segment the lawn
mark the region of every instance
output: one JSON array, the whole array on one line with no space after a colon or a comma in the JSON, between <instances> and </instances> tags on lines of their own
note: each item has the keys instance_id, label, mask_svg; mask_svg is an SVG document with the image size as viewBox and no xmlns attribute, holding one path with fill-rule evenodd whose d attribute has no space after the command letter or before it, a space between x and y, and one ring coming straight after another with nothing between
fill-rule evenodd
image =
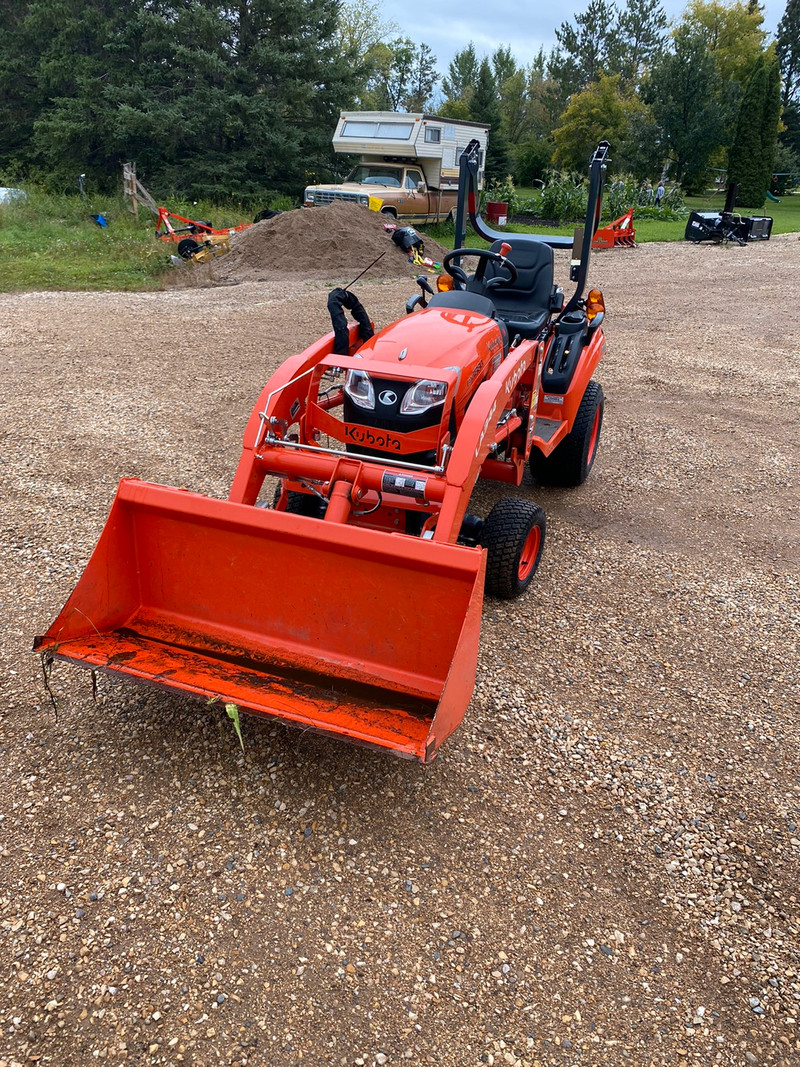
<instances>
[{"instance_id":1,"label":"lawn","mask_svg":"<svg viewBox=\"0 0 800 1067\"><path fill-rule=\"evenodd\" d=\"M18 199L0 205L0 291L43 290L142 290L158 288L160 277L168 266L176 246L154 239L156 218L141 206L138 219L129 211L128 202L119 197L95 197L86 202L77 196L54 196L30 189L24 200ZM234 225L252 218L240 208L202 204L171 204L169 208L182 215L211 221L215 226ZM92 214L101 214L108 222L103 228L92 219Z\"/></svg>"},{"instance_id":2,"label":"lawn","mask_svg":"<svg viewBox=\"0 0 800 1067\"><path fill-rule=\"evenodd\" d=\"M779 203L768 201L757 207L737 205L737 212L743 215L765 215L773 217L773 234L800 232L800 193L781 197ZM683 240L686 223L686 219L672 221L638 218L634 215L637 243L672 241ZM725 195L721 193L686 198L686 206L689 211L720 211L724 205ZM574 223L554 228L539 227L537 232L572 235ZM535 190L520 189L519 194L522 199L533 195Z\"/></svg>"}]
</instances>

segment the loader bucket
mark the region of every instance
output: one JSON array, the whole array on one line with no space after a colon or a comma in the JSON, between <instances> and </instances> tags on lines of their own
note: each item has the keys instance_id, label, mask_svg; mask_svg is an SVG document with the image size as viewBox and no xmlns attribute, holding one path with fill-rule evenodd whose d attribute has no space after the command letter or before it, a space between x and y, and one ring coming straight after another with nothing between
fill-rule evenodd
<instances>
[{"instance_id":1,"label":"loader bucket","mask_svg":"<svg viewBox=\"0 0 800 1067\"><path fill-rule=\"evenodd\" d=\"M129 479L121 482L105 528L77 586L48 633L35 639L34 648L49 656L238 706L245 710L427 762L462 719L472 693L479 642L484 564L482 551L239 504Z\"/></svg>"}]
</instances>

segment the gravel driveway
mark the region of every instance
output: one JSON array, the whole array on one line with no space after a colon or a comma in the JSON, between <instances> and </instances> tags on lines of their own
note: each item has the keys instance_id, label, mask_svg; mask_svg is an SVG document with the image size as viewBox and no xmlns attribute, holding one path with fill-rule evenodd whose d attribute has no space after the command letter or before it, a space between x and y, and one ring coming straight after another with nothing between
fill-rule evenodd
<instances>
[{"instance_id":1,"label":"gravel driveway","mask_svg":"<svg viewBox=\"0 0 800 1067\"><path fill-rule=\"evenodd\" d=\"M3 798L0 802L0 1064L283 1065L651 1065L796 1065L800 1063L800 765L798 757L798 307L800 244L795 234L749 248L654 244L596 255L591 280L606 292L608 346L598 374L608 399L599 459L586 486L573 491L521 489L549 513L546 554L530 594L511 604L486 601L477 690L464 722L429 769L247 717L243 754L224 711L102 677L94 700L89 674L56 663L49 702L31 643L63 605L100 533L119 477L137 476L224 497L234 471L245 421L265 379L280 362L328 328L324 281L290 278L231 287L143 294L38 293L0 296L3 398L0 515ZM356 287L368 311L381 326L400 312L412 285L386 280ZM473 509L485 514L501 490L480 486Z\"/></svg>"}]
</instances>

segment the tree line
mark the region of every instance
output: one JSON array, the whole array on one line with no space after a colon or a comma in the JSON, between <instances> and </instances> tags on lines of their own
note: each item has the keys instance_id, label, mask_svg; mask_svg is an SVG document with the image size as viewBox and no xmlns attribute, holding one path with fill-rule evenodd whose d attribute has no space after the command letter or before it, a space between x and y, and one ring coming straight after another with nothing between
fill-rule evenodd
<instances>
[{"instance_id":1,"label":"tree line","mask_svg":"<svg viewBox=\"0 0 800 1067\"><path fill-rule=\"evenodd\" d=\"M122 160L135 160L141 177L162 195L257 198L270 189L296 196L308 180L332 178L341 162L332 155L330 140L338 113L342 108L424 111L491 124L488 177L528 185L554 168L584 171L592 147L601 139L612 141L615 168L649 181L665 173L688 193L700 190L714 173L726 171L741 184L740 203L759 204L774 172L800 172L800 0L788 0L775 41L768 41L757 0L691 0L678 23L670 27L659 0L596 0L555 29L556 45L522 65L507 46L481 56L469 42L440 74L432 50L381 19L379 4L350 0L4 0L0 56L0 183L36 179L52 187L73 185L79 172L101 188L114 187Z\"/></svg>"}]
</instances>

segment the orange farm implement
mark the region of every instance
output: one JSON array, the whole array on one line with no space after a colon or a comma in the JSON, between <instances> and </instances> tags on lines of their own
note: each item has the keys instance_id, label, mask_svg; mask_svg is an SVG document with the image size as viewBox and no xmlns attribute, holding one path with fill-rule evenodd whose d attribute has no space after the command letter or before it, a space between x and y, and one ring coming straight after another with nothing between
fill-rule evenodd
<instances>
[{"instance_id":1,"label":"orange farm implement","mask_svg":"<svg viewBox=\"0 0 800 1067\"><path fill-rule=\"evenodd\" d=\"M618 247L635 247L635 231L633 223L634 208L630 208L624 215L605 226L598 228L595 233L592 242L592 248L596 250Z\"/></svg>"},{"instance_id":2,"label":"orange farm implement","mask_svg":"<svg viewBox=\"0 0 800 1067\"><path fill-rule=\"evenodd\" d=\"M122 481L100 540L70 599L45 634L34 641L48 668L55 656L82 666L235 705L239 709L427 762L461 722L474 689L484 592L509 599L527 591L544 548L545 515L521 484L527 464L540 484L577 485L586 479L597 453L604 407L602 388L592 378L604 350L602 295L595 289L584 297L591 241L585 240L569 271L576 288L569 300L554 282L554 248L572 247L569 238L499 233L489 228L474 208L481 148L475 140L461 156L456 249L444 259L441 291L434 295L424 274L402 317L376 333L355 294L339 288L328 297L334 330L282 364L263 390L245 429L242 454L227 501L131 479ZM480 477L519 488L482 517L469 512L471 492ZM592 156L585 233L596 229L608 149L603 142ZM463 248L467 216L490 250Z\"/></svg>"},{"instance_id":3,"label":"orange farm implement","mask_svg":"<svg viewBox=\"0 0 800 1067\"><path fill-rule=\"evenodd\" d=\"M233 227L222 229L214 229L209 222L192 220L170 212L160 205L157 209L158 222L156 227L155 236L161 240L176 243L178 254L184 259L194 259L200 261L229 250L231 235L247 228L252 223L243 223ZM174 226L173 222L183 225Z\"/></svg>"}]
</instances>

